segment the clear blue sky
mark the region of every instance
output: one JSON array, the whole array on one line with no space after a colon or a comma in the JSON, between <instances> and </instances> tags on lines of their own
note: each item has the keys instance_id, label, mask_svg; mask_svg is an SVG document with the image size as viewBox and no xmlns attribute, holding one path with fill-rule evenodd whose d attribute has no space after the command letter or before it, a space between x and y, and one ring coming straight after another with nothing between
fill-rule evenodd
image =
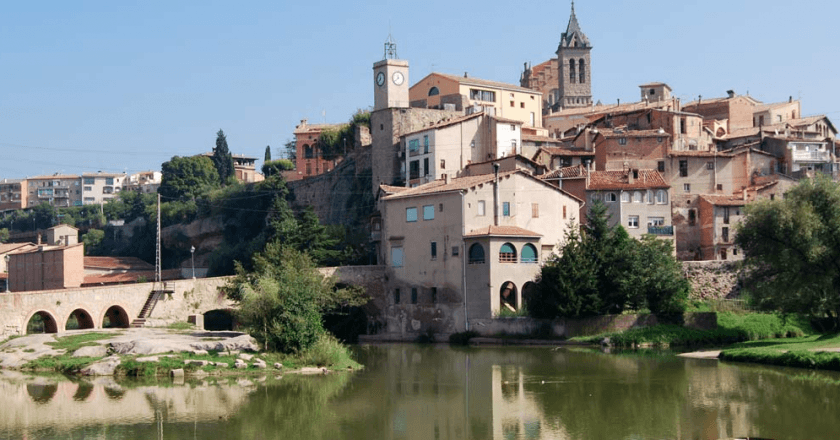
<instances>
[{"instance_id":1,"label":"clear blue sky","mask_svg":"<svg viewBox=\"0 0 840 440\"><path fill-rule=\"evenodd\" d=\"M536 64L552 57L571 11L569 1L406 1L333 2L280 0L276 1L92 1L6 2L0 31L0 178L15 178L59 172L76 174L88 171L138 171L156 169L173 155L191 155L212 150L219 127L225 131L232 152L262 158L267 144L276 159L301 118L314 122L344 122L357 109L372 106L372 64L383 57L383 44L390 32L397 44L400 58L409 60L411 84L436 71L518 84L524 61ZM769 103L800 97L804 115L825 114L840 123L837 82L840 3L825 0L779 1L706 0L702 2L577 0L576 9L580 25L592 43L593 98L606 102L638 100L638 83L666 81L683 101L723 96L729 88Z\"/></svg>"}]
</instances>

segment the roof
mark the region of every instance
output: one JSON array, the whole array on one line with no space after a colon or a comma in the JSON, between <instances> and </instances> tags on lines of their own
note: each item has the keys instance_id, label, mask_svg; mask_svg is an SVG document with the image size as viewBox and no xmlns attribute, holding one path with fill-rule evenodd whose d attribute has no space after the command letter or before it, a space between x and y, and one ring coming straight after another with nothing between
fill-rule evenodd
<instances>
[{"instance_id":1,"label":"roof","mask_svg":"<svg viewBox=\"0 0 840 440\"><path fill-rule=\"evenodd\" d=\"M76 247L83 246L83 243L78 243L73 245L68 246L58 245L37 245L30 249L20 249L16 251L8 253L11 255L20 255L39 252L44 251L42 252L59 251Z\"/></svg>"},{"instance_id":2,"label":"roof","mask_svg":"<svg viewBox=\"0 0 840 440\"><path fill-rule=\"evenodd\" d=\"M521 140L524 141L536 142L557 143L562 143L562 140L554 138L547 136L543 136L527 134L521 134Z\"/></svg>"},{"instance_id":3,"label":"roof","mask_svg":"<svg viewBox=\"0 0 840 440\"><path fill-rule=\"evenodd\" d=\"M484 227L468 232L465 237L498 236L507 237L540 237L543 235L538 233L521 228L517 226L501 226L489 225L491 226Z\"/></svg>"},{"instance_id":4,"label":"roof","mask_svg":"<svg viewBox=\"0 0 840 440\"><path fill-rule=\"evenodd\" d=\"M586 168L582 165L576 165L578 166L566 167L560 168L539 176L540 179L547 180L561 179L582 178L586 177Z\"/></svg>"},{"instance_id":5,"label":"roof","mask_svg":"<svg viewBox=\"0 0 840 440\"><path fill-rule=\"evenodd\" d=\"M325 129L333 128L337 128L348 124L344 123L328 124L311 124L307 123L296 126L293 134L305 133L312 132L319 132Z\"/></svg>"},{"instance_id":6,"label":"roof","mask_svg":"<svg viewBox=\"0 0 840 440\"><path fill-rule=\"evenodd\" d=\"M0 244L0 254L4 254L14 252L18 250L23 250L20 248L29 247L35 247L36 245L32 243L6 243L4 244Z\"/></svg>"},{"instance_id":7,"label":"roof","mask_svg":"<svg viewBox=\"0 0 840 440\"><path fill-rule=\"evenodd\" d=\"M638 178L633 179L631 184L628 171L620 170L618 171L594 171L590 172L590 178L587 186L587 190L626 190L656 188L670 188L660 173L655 170L636 170L638 173Z\"/></svg>"},{"instance_id":8,"label":"roof","mask_svg":"<svg viewBox=\"0 0 840 440\"><path fill-rule=\"evenodd\" d=\"M713 205L718 206L744 206L747 202L743 198L739 196L717 195L702 195L698 197Z\"/></svg>"},{"instance_id":9,"label":"roof","mask_svg":"<svg viewBox=\"0 0 840 440\"><path fill-rule=\"evenodd\" d=\"M85 177L124 177L128 175L125 173L113 173L93 172L85 172L80 176Z\"/></svg>"},{"instance_id":10,"label":"roof","mask_svg":"<svg viewBox=\"0 0 840 440\"><path fill-rule=\"evenodd\" d=\"M596 152L592 151L588 151L584 149L577 149L558 147L545 147L545 146L540 149L545 151L552 156L594 156Z\"/></svg>"},{"instance_id":11,"label":"roof","mask_svg":"<svg viewBox=\"0 0 840 440\"><path fill-rule=\"evenodd\" d=\"M530 94L541 95L543 94L537 91L512 84L495 81L479 79L477 78L446 74L444 73L434 72L428 75L438 75L457 82L461 84L498 88L522 92Z\"/></svg>"},{"instance_id":12,"label":"roof","mask_svg":"<svg viewBox=\"0 0 840 440\"><path fill-rule=\"evenodd\" d=\"M480 184L488 183L494 180L494 174L485 174L481 175L452 178L448 184L443 179L437 180L412 188L406 188L386 197L385 200L406 197L465 190ZM506 177L518 171L499 172L499 178Z\"/></svg>"},{"instance_id":13,"label":"roof","mask_svg":"<svg viewBox=\"0 0 840 440\"><path fill-rule=\"evenodd\" d=\"M607 138L622 137L670 137L669 133L656 129L646 130L630 130L617 128L615 129L602 128L597 132Z\"/></svg>"},{"instance_id":14,"label":"roof","mask_svg":"<svg viewBox=\"0 0 840 440\"><path fill-rule=\"evenodd\" d=\"M650 83L642 84L637 87L643 88L656 87L661 87L663 86L669 90L672 90L670 86L669 87L666 83L660 82L652 82Z\"/></svg>"},{"instance_id":15,"label":"roof","mask_svg":"<svg viewBox=\"0 0 840 440\"><path fill-rule=\"evenodd\" d=\"M112 284L119 284L136 283L143 280L148 281L155 281L155 271L143 271L141 272L119 273L89 275L85 276L83 281L82 286L86 286ZM161 280L174 280L183 278L182 273L180 269L161 270Z\"/></svg>"},{"instance_id":16,"label":"roof","mask_svg":"<svg viewBox=\"0 0 840 440\"><path fill-rule=\"evenodd\" d=\"M145 261L135 257L110 257L84 256L84 267L87 269L98 269L121 270L145 270L154 269L154 266Z\"/></svg>"},{"instance_id":17,"label":"roof","mask_svg":"<svg viewBox=\"0 0 840 440\"><path fill-rule=\"evenodd\" d=\"M687 103L682 106L685 107L691 107L702 106L710 104L714 104L736 99L741 98L745 99L753 103L753 105L759 105L763 103L755 99L748 95L735 95L731 97L710 98L708 99L705 98L699 101L695 100Z\"/></svg>"},{"instance_id":18,"label":"roof","mask_svg":"<svg viewBox=\"0 0 840 440\"><path fill-rule=\"evenodd\" d=\"M566 31L561 36L560 46L570 47L572 42L575 38L585 47L590 47L590 43L588 39L582 31L577 20L574 8L574 3L572 3L570 19Z\"/></svg>"},{"instance_id":19,"label":"roof","mask_svg":"<svg viewBox=\"0 0 840 440\"><path fill-rule=\"evenodd\" d=\"M672 150L669 154L674 157L702 157L706 158L723 157L732 157L732 153L717 151L704 151L686 150L682 150L678 151Z\"/></svg>"},{"instance_id":20,"label":"roof","mask_svg":"<svg viewBox=\"0 0 840 440\"><path fill-rule=\"evenodd\" d=\"M52 175L46 175L27 177L27 180L41 180L62 179L78 179L81 177L78 175L69 175L56 174Z\"/></svg>"},{"instance_id":21,"label":"roof","mask_svg":"<svg viewBox=\"0 0 840 440\"><path fill-rule=\"evenodd\" d=\"M764 104L760 104L755 106L753 112L755 113L771 109L785 106L799 101L784 101L782 102Z\"/></svg>"},{"instance_id":22,"label":"roof","mask_svg":"<svg viewBox=\"0 0 840 440\"><path fill-rule=\"evenodd\" d=\"M419 129L402 134L401 137L405 137L426 131L433 130L455 125L474 118L484 115L483 111L463 116L447 118L430 124Z\"/></svg>"}]
</instances>

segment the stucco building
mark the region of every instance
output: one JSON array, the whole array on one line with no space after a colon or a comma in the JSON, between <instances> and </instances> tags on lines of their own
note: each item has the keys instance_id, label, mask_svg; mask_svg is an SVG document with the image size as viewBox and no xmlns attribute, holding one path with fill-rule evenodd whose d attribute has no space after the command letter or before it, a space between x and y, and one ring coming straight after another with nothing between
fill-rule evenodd
<instances>
[{"instance_id":1,"label":"stucco building","mask_svg":"<svg viewBox=\"0 0 840 440\"><path fill-rule=\"evenodd\" d=\"M82 206L82 197L81 178L77 175L63 175L57 173L49 176L39 176L29 177L26 179L27 193L27 207L33 207L45 202L56 207L61 207Z\"/></svg>"},{"instance_id":2,"label":"stucco building","mask_svg":"<svg viewBox=\"0 0 840 440\"><path fill-rule=\"evenodd\" d=\"M119 192L123 189L124 184L128 177L126 174L108 173L96 172L98 173L84 173L81 175L82 185L82 202L84 205L99 204L103 204L118 197Z\"/></svg>"},{"instance_id":3,"label":"stucco building","mask_svg":"<svg viewBox=\"0 0 840 440\"><path fill-rule=\"evenodd\" d=\"M23 179L2 179L0 182L0 212L17 210L22 209L28 206L27 201L27 196L28 194L26 181Z\"/></svg>"}]
</instances>

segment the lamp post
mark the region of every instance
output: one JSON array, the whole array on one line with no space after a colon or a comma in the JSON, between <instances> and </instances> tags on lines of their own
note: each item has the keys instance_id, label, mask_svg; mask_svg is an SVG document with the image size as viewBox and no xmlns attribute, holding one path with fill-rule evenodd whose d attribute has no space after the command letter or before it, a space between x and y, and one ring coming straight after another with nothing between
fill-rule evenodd
<instances>
[{"instance_id":1,"label":"lamp post","mask_svg":"<svg viewBox=\"0 0 840 440\"><path fill-rule=\"evenodd\" d=\"M191 254L192 272L192 277L195 281L196 277L195 274L194 257L195 247L193 246L192 245L190 250Z\"/></svg>"},{"instance_id":2,"label":"lamp post","mask_svg":"<svg viewBox=\"0 0 840 440\"><path fill-rule=\"evenodd\" d=\"M8 293L10 292L10 277L8 276L10 273L9 268L10 256L5 254L4 259L6 263L6 270L7 274L6 281L6 288L5 292Z\"/></svg>"}]
</instances>

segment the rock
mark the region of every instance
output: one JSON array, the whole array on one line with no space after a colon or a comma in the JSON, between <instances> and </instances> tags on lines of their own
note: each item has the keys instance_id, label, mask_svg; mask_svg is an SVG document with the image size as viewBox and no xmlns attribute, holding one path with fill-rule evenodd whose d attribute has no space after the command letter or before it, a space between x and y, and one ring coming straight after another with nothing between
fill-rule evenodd
<instances>
[{"instance_id":1,"label":"rock","mask_svg":"<svg viewBox=\"0 0 840 440\"><path fill-rule=\"evenodd\" d=\"M174 369L170 371L170 376L174 378L182 378L186 375L184 369Z\"/></svg>"},{"instance_id":2,"label":"rock","mask_svg":"<svg viewBox=\"0 0 840 440\"><path fill-rule=\"evenodd\" d=\"M606 337L601 341L601 345L604 346L608 347L611 346L611 342L609 337Z\"/></svg>"},{"instance_id":3,"label":"rock","mask_svg":"<svg viewBox=\"0 0 840 440\"><path fill-rule=\"evenodd\" d=\"M88 346L82 347L76 350L72 355L72 357L103 357L107 355L108 347L101 345L94 346Z\"/></svg>"},{"instance_id":4,"label":"rock","mask_svg":"<svg viewBox=\"0 0 840 440\"><path fill-rule=\"evenodd\" d=\"M279 363L274 363L274 365L273 365L275 369L283 369L283 367L282 363L277 362Z\"/></svg>"},{"instance_id":5,"label":"rock","mask_svg":"<svg viewBox=\"0 0 840 440\"><path fill-rule=\"evenodd\" d=\"M159 357L157 356L147 356L149 357L144 357L136 358L135 360L138 362L157 362L159 361Z\"/></svg>"},{"instance_id":6,"label":"rock","mask_svg":"<svg viewBox=\"0 0 840 440\"><path fill-rule=\"evenodd\" d=\"M187 365L197 366L202 367L206 366L210 364L210 362L205 360L184 360L184 364Z\"/></svg>"},{"instance_id":7,"label":"rock","mask_svg":"<svg viewBox=\"0 0 840 440\"><path fill-rule=\"evenodd\" d=\"M267 368L267 366L266 362L260 359L258 359L251 365L254 367L258 369L263 369Z\"/></svg>"},{"instance_id":8,"label":"rock","mask_svg":"<svg viewBox=\"0 0 840 440\"><path fill-rule=\"evenodd\" d=\"M240 353L238 357L240 359L245 360L243 361L248 361L252 360L254 356L249 354L244 353Z\"/></svg>"},{"instance_id":9,"label":"rock","mask_svg":"<svg viewBox=\"0 0 840 440\"><path fill-rule=\"evenodd\" d=\"M229 368L229 364L228 363L220 362L215 362L214 365L215 367L222 368Z\"/></svg>"},{"instance_id":10,"label":"rock","mask_svg":"<svg viewBox=\"0 0 840 440\"><path fill-rule=\"evenodd\" d=\"M244 369L248 367L247 363L246 363L241 359L237 359L234 364L234 368L239 369Z\"/></svg>"},{"instance_id":11,"label":"rock","mask_svg":"<svg viewBox=\"0 0 840 440\"><path fill-rule=\"evenodd\" d=\"M121 362L118 356L110 356L96 363L90 365L84 368L80 372L80 374L88 376L112 376L116 368Z\"/></svg>"},{"instance_id":12,"label":"rock","mask_svg":"<svg viewBox=\"0 0 840 440\"><path fill-rule=\"evenodd\" d=\"M302 374L326 374L328 370L326 368L312 367L305 367L300 370L301 375Z\"/></svg>"},{"instance_id":13,"label":"rock","mask_svg":"<svg viewBox=\"0 0 840 440\"><path fill-rule=\"evenodd\" d=\"M192 351L193 354L199 356L203 355L207 355L209 354L207 350L201 349L196 349Z\"/></svg>"}]
</instances>

